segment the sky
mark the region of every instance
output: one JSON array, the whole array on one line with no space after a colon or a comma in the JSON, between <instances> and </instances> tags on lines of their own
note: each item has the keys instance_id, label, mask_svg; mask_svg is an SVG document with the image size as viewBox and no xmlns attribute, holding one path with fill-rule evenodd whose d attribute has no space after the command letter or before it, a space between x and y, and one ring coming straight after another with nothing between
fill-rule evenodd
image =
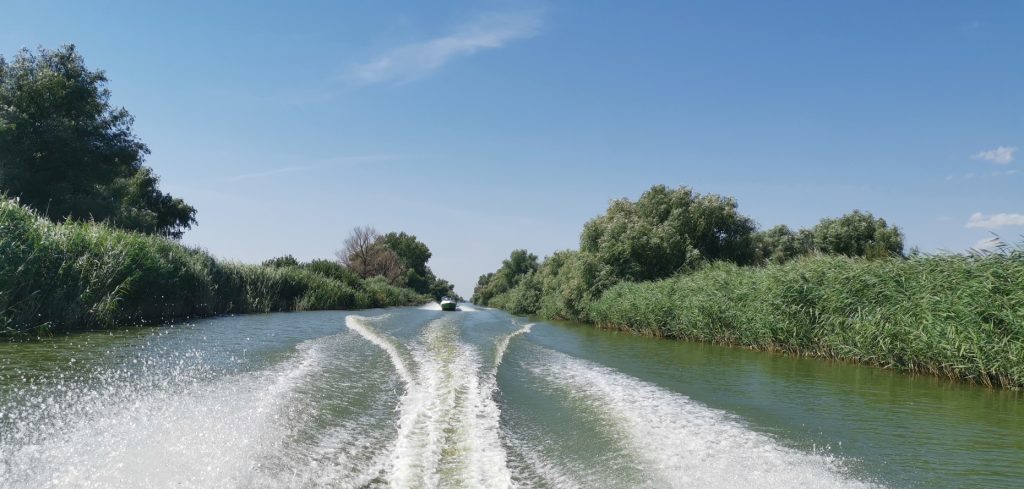
<instances>
[{"instance_id":1,"label":"sky","mask_svg":"<svg viewBox=\"0 0 1024 489\"><path fill-rule=\"evenodd\" d=\"M690 186L699 192L729 195L764 229L781 223L797 229L859 208L902 228L908 249L960 251L984 245L994 234L1013 244L1024 237L1024 61L1024 3L1016 1L774 1L607 1L143 2L1 0L0 55L10 58L20 49L75 43L90 68L106 70L113 102L135 115L135 131L153 152L146 161L161 177L161 189L196 206L198 223L182 240L224 258L253 263L289 253L302 260L332 257L354 226L413 233L433 251L430 267L468 297L479 275L496 269L513 249L525 248L542 257L560 249L576 248L583 223L606 210L610 198L636 198L651 185Z\"/></svg>"}]
</instances>

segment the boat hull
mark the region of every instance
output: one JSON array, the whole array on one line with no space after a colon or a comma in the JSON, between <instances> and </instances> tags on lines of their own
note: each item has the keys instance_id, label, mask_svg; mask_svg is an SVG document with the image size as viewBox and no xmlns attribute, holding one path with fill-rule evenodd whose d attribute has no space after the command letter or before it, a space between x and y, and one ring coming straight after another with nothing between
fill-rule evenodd
<instances>
[{"instance_id":1,"label":"boat hull","mask_svg":"<svg viewBox=\"0 0 1024 489\"><path fill-rule=\"evenodd\" d=\"M452 302L442 302L441 305L441 309L444 311L455 311L456 309L456 303Z\"/></svg>"}]
</instances>

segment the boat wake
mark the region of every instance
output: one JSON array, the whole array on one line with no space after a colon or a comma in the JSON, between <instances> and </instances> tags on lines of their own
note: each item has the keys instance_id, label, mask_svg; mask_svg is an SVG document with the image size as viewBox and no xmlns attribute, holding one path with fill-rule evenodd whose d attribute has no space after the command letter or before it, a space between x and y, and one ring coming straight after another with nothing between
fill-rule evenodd
<instances>
[{"instance_id":1,"label":"boat wake","mask_svg":"<svg viewBox=\"0 0 1024 489\"><path fill-rule=\"evenodd\" d=\"M566 397L577 402L591 413L606 418L605 423L623 442L630 455L637 457L644 468L643 473L651 478L645 485L657 487L766 487L802 487L815 488L838 487L874 487L847 477L835 459L826 455L810 454L782 446L767 436L751 430L727 413L706 407L681 395L611 369L546 349L546 360L530 367L537 376L561 389Z\"/></svg>"},{"instance_id":2,"label":"boat wake","mask_svg":"<svg viewBox=\"0 0 1024 489\"><path fill-rule=\"evenodd\" d=\"M436 320L427 325L422 334L408 349L415 368L410 368L395 341L386 338L371 327L367 318L350 316L345 324L388 353L396 370L405 382L405 391L400 401L397 434L391 453L390 466L385 469L385 477L391 487L510 487L512 482L500 436L500 411L493 397L494 376L489 373L481 379L481 358L476 349L460 341L456 326L445 318Z\"/></svg>"}]
</instances>

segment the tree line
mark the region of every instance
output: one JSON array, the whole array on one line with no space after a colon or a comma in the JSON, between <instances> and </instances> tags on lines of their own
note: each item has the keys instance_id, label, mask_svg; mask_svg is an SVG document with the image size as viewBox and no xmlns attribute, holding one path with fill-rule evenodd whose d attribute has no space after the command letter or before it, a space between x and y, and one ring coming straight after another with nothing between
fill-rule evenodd
<instances>
[{"instance_id":1,"label":"tree line","mask_svg":"<svg viewBox=\"0 0 1024 489\"><path fill-rule=\"evenodd\" d=\"M550 318L587 319L587 308L601 293L617 283L656 280L697 271L714 262L727 262L742 266L761 266L784 263L807 255L839 255L877 259L903 256L903 235L900 229L869 213L856 210L840 217L823 219L814 227L794 231L783 225L760 231L753 219L738 213L736 199L713 194L700 194L687 187L672 188L656 184L635 201L620 199L612 201L605 213L584 224L578 250L559 251L543 260L525 250L514 250L496 271L480 276L471 300L478 304L505 308L518 313L539 313Z\"/></svg>"},{"instance_id":2,"label":"tree line","mask_svg":"<svg viewBox=\"0 0 1024 489\"><path fill-rule=\"evenodd\" d=\"M427 264L432 254L428 247L414 236L403 232L391 232L381 235L371 226L355 227L336 254L336 260L316 260L306 263L301 263L291 255L268 259L263 265L277 268L290 267L306 268L326 276L348 283L363 279L380 278L390 285L410 289L418 293L430 296L437 300L446 296L462 300L454 291L454 285L436 276Z\"/></svg>"}]
</instances>

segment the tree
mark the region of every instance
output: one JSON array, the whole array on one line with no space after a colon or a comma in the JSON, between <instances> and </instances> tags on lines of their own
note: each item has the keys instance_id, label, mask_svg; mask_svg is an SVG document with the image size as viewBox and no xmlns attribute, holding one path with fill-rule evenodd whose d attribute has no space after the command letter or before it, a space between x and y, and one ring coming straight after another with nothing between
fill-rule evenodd
<instances>
[{"instance_id":1,"label":"tree","mask_svg":"<svg viewBox=\"0 0 1024 489\"><path fill-rule=\"evenodd\" d=\"M444 297L448 297L460 302L462 299L454 290L454 285L443 279L436 279L431 282L430 289L427 293L432 297L438 300Z\"/></svg>"},{"instance_id":2,"label":"tree","mask_svg":"<svg viewBox=\"0 0 1024 489\"><path fill-rule=\"evenodd\" d=\"M335 253L339 262L350 269L354 261L367 262L370 253L370 249L375 243L379 236L376 230L370 226L363 226L354 228L344 242L343 248Z\"/></svg>"},{"instance_id":3,"label":"tree","mask_svg":"<svg viewBox=\"0 0 1024 489\"><path fill-rule=\"evenodd\" d=\"M787 225L778 225L765 231L756 232L753 236L754 246L758 262L780 264L797 257L805 255L810 252L813 247L813 234L808 230L792 231Z\"/></svg>"},{"instance_id":4,"label":"tree","mask_svg":"<svg viewBox=\"0 0 1024 489\"><path fill-rule=\"evenodd\" d=\"M481 276L474 291L473 302L486 306L490 300L496 296L507 292L514 288L522 278L538 270L539 265L537 256L523 249L513 250L508 259L503 260L501 267L495 273Z\"/></svg>"},{"instance_id":5,"label":"tree","mask_svg":"<svg viewBox=\"0 0 1024 489\"><path fill-rule=\"evenodd\" d=\"M290 254L288 255L268 259L261 264L268 267L279 268L295 267L299 266L299 261Z\"/></svg>"},{"instance_id":6,"label":"tree","mask_svg":"<svg viewBox=\"0 0 1024 489\"><path fill-rule=\"evenodd\" d=\"M0 55L0 190L56 221L66 219L104 221L116 227L178 238L195 223L195 209L181 200L161 192L157 186L159 179L143 162L149 150L132 131L134 119L125 109L112 107L105 72L89 70L73 45L66 45L57 50L40 49L36 55L23 48L10 63Z\"/></svg>"},{"instance_id":7,"label":"tree","mask_svg":"<svg viewBox=\"0 0 1024 489\"><path fill-rule=\"evenodd\" d=\"M814 246L818 251L825 253L876 258L895 256L902 256L904 246L902 232L897 226L890 227L883 218L874 218L871 213L855 210L836 219L824 218L811 230Z\"/></svg>"},{"instance_id":8,"label":"tree","mask_svg":"<svg viewBox=\"0 0 1024 489\"><path fill-rule=\"evenodd\" d=\"M754 261L754 255L751 236L755 229L755 222L737 212L737 204L734 199L712 194L701 195L686 187L670 189L663 185L655 185L643 194L637 202L621 199L612 202L606 213L586 223L580 239L580 251L594 254L601 262L611 266L617 276L629 280L651 280L670 276L680 271L693 268L706 261L723 260L745 265Z\"/></svg>"},{"instance_id":9,"label":"tree","mask_svg":"<svg viewBox=\"0 0 1024 489\"><path fill-rule=\"evenodd\" d=\"M403 283L406 286L420 293L430 293L434 283L437 279L426 264L432 255L428 247L414 236L403 232L390 232L378 238L378 242L393 250L400 258L405 269Z\"/></svg>"},{"instance_id":10,"label":"tree","mask_svg":"<svg viewBox=\"0 0 1024 489\"><path fill-rule=\"evenodd\" d=\"M384 244L376 230L369 226L355 227L349 237L344 241L344 248L336 253L340 262L363 278L382 277L389 283L393 285L399 284L406 271L401 259L396 252Z\"/></svg>"},{"instance_id":11,"label":"tree","mask_svg":"<svg viewBox=\"0 0 1024 489\"><path fill-rule=\"evenodd\" d=\"M379 240L397 253L405 266L420 275L426 275L427 271L426 265L432 255L428 247L423 243L417 240L416 236L401 232L397 233L391 232L380 237Z\"/></svg>"}]
</instances>

